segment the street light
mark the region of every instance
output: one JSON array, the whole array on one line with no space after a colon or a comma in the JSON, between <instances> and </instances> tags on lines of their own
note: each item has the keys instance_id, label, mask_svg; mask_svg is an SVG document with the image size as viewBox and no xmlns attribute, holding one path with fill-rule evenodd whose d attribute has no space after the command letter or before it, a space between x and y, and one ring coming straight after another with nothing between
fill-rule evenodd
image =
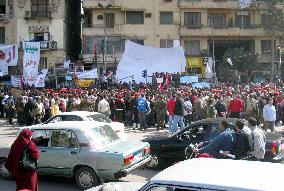
<instances>
[{"instance_id":1,"label":"street light","mask_svg":"<svg viewBox=\"0 0 284 191\"><path fill-rule=\"evenodd\" d=\"M212 43L212 51L213 67L213 79L215 83L216 81L216 66L215 51L215 46L214 31L214 26L213 15L208 15L208 19L210 19L212 31L211 37Z\"/></svg>"},{"instance_id":2,"label":"street light","mask_svg":"<svg viewBox=\"0 0 284 191\"><path fill-rule=\"evenodd\" d=\"M103 74L104 78L103 76L103 81L107 80L105 79L106 73L106 56L107 50L106 52L107 46L107 41L106 26L106 22L104 25L104 33L105 37L104 44L103 59L103 68L104 66ZM109 4L105 6L104 6L100 3L98 3L98 7L102 8L103 9L108 9L112 7L112 6L113 5Z\"/></svg>"},{"instance_id":3,"label":"street light","mask_svg":"<svg viewBox=\"0 0 284 191\"><path fill-rule=\"evenodd\" d=\"M281 68L282 60L282 55L284 52L284 47L278 46L279 52L279 76L281 81L282 79L282 72L281 70L282 66Z\"/></svg>"}]
</instances>

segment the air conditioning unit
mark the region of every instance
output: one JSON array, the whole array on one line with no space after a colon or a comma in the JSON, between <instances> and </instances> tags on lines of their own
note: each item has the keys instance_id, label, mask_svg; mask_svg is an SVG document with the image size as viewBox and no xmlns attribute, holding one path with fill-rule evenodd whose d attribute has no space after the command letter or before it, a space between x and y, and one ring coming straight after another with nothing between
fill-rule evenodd
<instances>
[{"instance_id":1,"label":"air conditioning unit","mask_svg":"<svg viewBox=\"0 0 284 191\"><path fill-rule=\"evenodd\" d=\"M0 20L4 20L5 18L5 14L0 14Z\"/></svg>"}]
</instances>

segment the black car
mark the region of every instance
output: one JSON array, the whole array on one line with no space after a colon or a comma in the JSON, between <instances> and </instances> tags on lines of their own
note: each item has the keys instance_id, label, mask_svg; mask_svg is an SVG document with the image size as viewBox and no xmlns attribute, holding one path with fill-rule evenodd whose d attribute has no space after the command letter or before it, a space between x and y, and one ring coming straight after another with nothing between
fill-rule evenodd
<instances>
[{"instance_id":1,"label":"black car","mask_svg":"<svg viewBox=\"0 0 284 191\"><path fill-rule=\"evenodd\" d=\"M235 123L237 119L227 119L218 118L216 119L206 119L198 121L193 123L188 127L177 133L169 137L163 137L144 140L150 143L152 155L152 159L147 166L147 168L155 170L162 169L172 165L173 164L185 160L185 150L188 145L213 140L220 132L218 127L222 120L226 120L229 124L229 128L233 129ZM282 136L276 133L269 133L269 136L266 136L266 153L265 160L267 161L276 162L281 161L284 157L284 152L282 148L284 149L284 142ZM247 123L245 120L244 122L246 125Z\"/></svg>"}]
</instances>

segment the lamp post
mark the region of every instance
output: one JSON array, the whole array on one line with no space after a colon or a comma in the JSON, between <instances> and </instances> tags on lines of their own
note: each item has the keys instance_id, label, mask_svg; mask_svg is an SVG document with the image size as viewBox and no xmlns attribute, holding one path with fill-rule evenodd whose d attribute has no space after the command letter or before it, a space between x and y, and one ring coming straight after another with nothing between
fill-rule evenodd
<instances>
[{"instance_id":1,"label":"lamp post","mask_svg":"<svg viewBox=\"0 0 284 191\"><path fill-rule=\"evenodd\" d=\"M282 82L282 70L281 72L282 66L281 68L282 62L282 55L284 51L284 47L278 46L279 52L279 77Z\"/></svg>"},{"instance_id":2,"label":"lamp post","mask_svg":"<svg viewBox=\"0 0 284 191\"><path fill-rule=\"evenodd\" d=\"M212 51L213 67L213 81L216 82L216 67L215 52L215 47L214 32L214 26L213 15L209 15L208 18L209 20L210 18L212 31L211 37L212 39Z\"/></svg>"},{"instance_id":3,"label":"lamp post","mask_svg":"<svg viewBox=\"0 0 284 191\"><path fill-rule=\"evenodd\" d=\"M103 77L104 75L103 81L107 80L105 79L106 73L106 62L107 46L107 41L106 26L106 21L104 24L104 43L103 48L104 46L103 57ZM98 3L98 7L102 8L103 9L108 9L112 7L112 6L113 5L109 4L105 6L104 6L100 3ZM104 18L105 20L105 17Z\"/></svg>"}]
</instances>

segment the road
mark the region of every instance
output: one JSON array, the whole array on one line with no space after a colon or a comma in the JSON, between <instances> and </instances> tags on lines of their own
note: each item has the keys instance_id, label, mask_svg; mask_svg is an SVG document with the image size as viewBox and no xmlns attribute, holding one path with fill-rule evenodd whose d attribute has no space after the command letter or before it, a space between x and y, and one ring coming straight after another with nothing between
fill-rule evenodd
<instances>
[{"instance_id":1,"label":"road","mask_svg":"<svg viewBox=\"0 0 284 191\"><path fill-rule=\"evenodd\" d=\"M78 191L75 184L73 179L60 178L56 177L47 177L43 176L39 178L39 191L52 191L56 190L65 191ZM16 134L19 128L17 125L8 125L6 121L0 119L0 144L12 144L16 137ZM126 177L123 178L119 181L148 182L150 179L152 177L159 172L155 171L152 171L144 169L136 170ZM126 132L129 139L134 140L142 140L142 139L154 136L162 136L167 133L164 131L157 132L154 128L152 129L148 129L145 133L137 130L133 130L130 128L126 128ZM0 179L0 191L13 191L17 189L14 182L10 180L4 180Z\"/></svg>"}]
</instances>

